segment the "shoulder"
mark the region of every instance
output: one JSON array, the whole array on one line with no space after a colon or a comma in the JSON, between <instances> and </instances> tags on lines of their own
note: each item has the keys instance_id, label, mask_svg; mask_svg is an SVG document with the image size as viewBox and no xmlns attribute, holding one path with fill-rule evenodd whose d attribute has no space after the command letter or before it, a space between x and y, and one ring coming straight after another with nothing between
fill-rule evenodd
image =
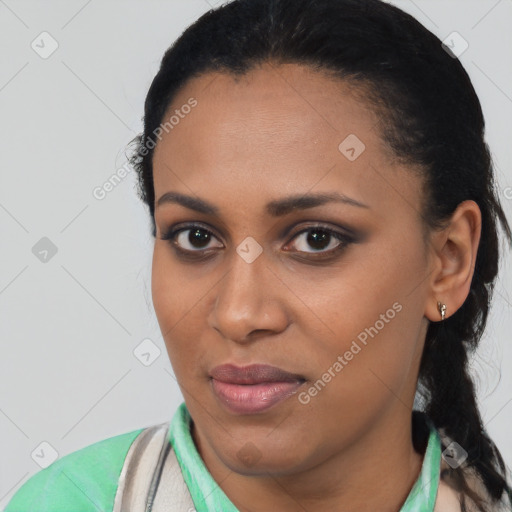
<instances>
[{"instance_id":1,"label":"shoulder","mask_svg":"<svg viewBox=\"0 0 512 512\"><path fill-rule=\"evenodd\" d=\"M11 499L4 512L70 512L74 510L84 512L102 510L107 511L112 509L120 475L128 450L135 439L145 428L141 428L99 441L59 458L48 467L40 471L27 480Z\"/></svg>"}]
</instances>

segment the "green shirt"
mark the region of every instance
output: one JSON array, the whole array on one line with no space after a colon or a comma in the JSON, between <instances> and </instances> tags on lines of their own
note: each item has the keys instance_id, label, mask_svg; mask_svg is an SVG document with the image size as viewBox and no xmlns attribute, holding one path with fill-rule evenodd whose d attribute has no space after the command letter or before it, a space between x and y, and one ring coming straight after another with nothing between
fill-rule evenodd
<instances>
[{"instance_id":1,"label":"green shirt","mask_svg":"<svg viewBox=\"0 0 512 512\"><path fill-rule=\"evenodd\" d=\"M59 459L30 478L16 493L3 512L112 512L119 476L127 453L132 442L143 428L103 440L71 453ZM205 466L196 448L190 432L191 418L185 404L183 402L178 408L171 422L168 438L172 444L185 481L192 497L197 512L239 512L217 484ZM440 472L441 446L439 434L430 422L430 434L420 474L400 512L432 512L437 494Z\"/></svg>"}]
</instances>

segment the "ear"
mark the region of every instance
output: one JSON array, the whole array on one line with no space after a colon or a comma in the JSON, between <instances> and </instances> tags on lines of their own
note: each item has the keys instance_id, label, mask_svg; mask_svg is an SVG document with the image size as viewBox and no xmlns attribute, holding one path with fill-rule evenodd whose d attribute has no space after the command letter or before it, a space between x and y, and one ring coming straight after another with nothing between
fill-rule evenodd
<instances>
[{"instance_id":1,"label":"ear","mask_svg":"<svg viewBox=\"0 0 512 512\"><path fill-rule=\"evenodd\" d=\"M471 200L466 200L459 204L452 216L447 226L433 235L430 246L432 250L431 257L432 262L427 301L424 314L430 321L441 321L441 315L437 306L437 301L446 304L446 318L455 313L462 305L468 296L474 272L481 231L481 211L476 202Z\"/></svg>"}]
</instances>

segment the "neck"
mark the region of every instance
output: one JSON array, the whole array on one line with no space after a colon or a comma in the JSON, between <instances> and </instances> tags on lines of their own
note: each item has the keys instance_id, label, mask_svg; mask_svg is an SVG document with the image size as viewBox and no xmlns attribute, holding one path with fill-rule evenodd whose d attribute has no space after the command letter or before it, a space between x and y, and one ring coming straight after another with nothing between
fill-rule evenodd
<instances>
[{"instance_id":1,"label":"neck","mask_svg":"<svg viewBox=\"0 0 512 512\"><path fill-rule=\"evenodd\" d=\"M290 511L305 510L312 512L331 510L394 512L400 509L420 474L424 453L416 452L413 445L411 413L397 400L397 410L391 411L347 448L325 459L322 463L301 472L285 476L248 476L235 473L225 466L206 443L201 441L201 436L193 429L194 441L205 464L215 480L240 512L261 512L271 510Z\"/></svg>"}]
</instances>

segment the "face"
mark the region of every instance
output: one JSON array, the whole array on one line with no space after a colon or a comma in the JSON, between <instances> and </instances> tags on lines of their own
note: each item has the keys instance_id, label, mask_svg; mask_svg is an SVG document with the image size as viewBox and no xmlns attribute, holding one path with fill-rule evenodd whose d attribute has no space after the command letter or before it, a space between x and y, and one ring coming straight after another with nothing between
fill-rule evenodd
<instances>
[{"instance_id":1,"label":"face","mask_svg":"<svg viewBox=\"0 0 512 512\"><path fill-rule=\"evenodd\" d=\"M194 436L202 451L215 455L228 468L241 474L291 474L314 467L382 427L409 422L427 322L424 313L427 292L424 286L428 265L419 212L421 185L418 175L391 162L376 129L377 115L352 93L348 85L302 66L266 64L237 79L225 74L210 73L194 78L178 93L162 122L174 115L172 129L164 130L153 155L156 229L152 274L152 294L155 310L177 380L194 423ZM168 192L189 196L212 206L198 210L172 200L157 202ZM250 365L271 365L282 372L258 366L244 372ZM286 198L303 198L294 206Z\"/></svg>"}]
</instances>

